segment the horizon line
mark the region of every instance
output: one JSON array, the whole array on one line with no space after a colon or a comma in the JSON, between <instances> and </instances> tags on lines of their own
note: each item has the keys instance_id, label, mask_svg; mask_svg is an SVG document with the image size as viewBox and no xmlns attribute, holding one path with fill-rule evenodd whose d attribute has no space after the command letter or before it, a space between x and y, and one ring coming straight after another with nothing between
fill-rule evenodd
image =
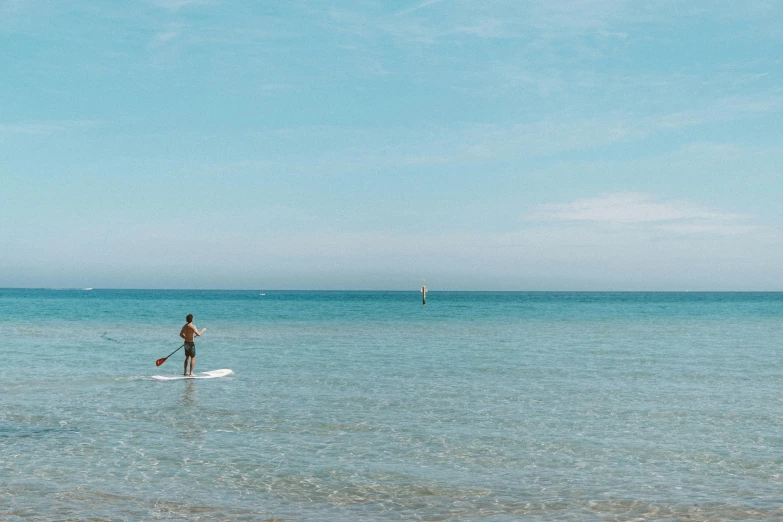
<instances>
[{"instance_id":1,"label":"horizon line","mask_svg":"<svg viewBox=\"0 0 783 522\"><path fill-rule=\"evenodd\" d=\"M100 288L96 287L0 287L0 291L5 290L34 290L67 291L165 291L186 292L191 291L214 292L395 292L404 293L411 292L420 293L421 289L341 289L337 288L331 289L273 289L211 288L125 288L119 287L115 288L109 287ZM440 290L428 288L427 293L467 292L518 293L783 293L783 289L779 290L679 290L612 290L608 289L598 290L528 290L458 289Z\"/></svg>"}]
</instances>

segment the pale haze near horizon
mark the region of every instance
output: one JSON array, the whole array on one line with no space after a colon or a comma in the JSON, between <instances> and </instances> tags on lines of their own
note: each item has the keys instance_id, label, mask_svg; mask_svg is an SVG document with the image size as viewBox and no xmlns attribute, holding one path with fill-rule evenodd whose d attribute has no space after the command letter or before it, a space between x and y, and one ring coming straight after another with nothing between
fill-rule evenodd
<instances>
[{"instance_id":1,"label":"pale haze near horizon","mask_svg":"<svg viewBox=\"0 0 783 522\"><path fill-rule=\"evenodd\" d=\"M142 2L0 1L0 287L315 289L418 289L424 276L429 290L783 290L782 169L783 162L783 3L676 1L645 3L618 0L568 1L258 2L159 0Z\"/></svg>"}]
</instances>

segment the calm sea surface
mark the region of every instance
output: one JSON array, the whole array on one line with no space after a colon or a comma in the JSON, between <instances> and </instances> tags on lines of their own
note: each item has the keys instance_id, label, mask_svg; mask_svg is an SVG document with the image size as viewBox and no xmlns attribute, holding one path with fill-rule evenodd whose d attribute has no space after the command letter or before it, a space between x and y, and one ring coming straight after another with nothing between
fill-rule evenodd
<instances>
[{"instance_id":1,"label":"calm sea surface","mask_svg":"<svg viewBox=\"0 0 783 522\"><path fill-rule=\"evenodd\" d=\"M273 520L330 521L363 520L781 520L783 510L783 293L528 293L430 292L424 307L417 292L305 292L0 290L0 520ZM188 312L208 331L197 342L197 371L232 368L236 374L220 379L159 382L150 377L182 373L182 350L157 369L154 362L180 346L178 334Z\"/></svg>"}]
</instances>

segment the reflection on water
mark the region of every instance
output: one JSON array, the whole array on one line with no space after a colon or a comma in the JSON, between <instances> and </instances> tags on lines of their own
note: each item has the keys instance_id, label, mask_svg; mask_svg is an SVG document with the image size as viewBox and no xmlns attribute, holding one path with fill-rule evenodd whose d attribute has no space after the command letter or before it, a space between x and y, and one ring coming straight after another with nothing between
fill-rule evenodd
<instances>
[{"instance_id":1,"label":"reflection on water","mask_svg":"<svg viewBox=\"0 0 783 522\"><path fill-rule=\"evenodd\" d=\"M196 384L194 380L190 379L184 381L184 388L182 398L180 402L181 406L186 407L192 407L197 406L196 399Z\"/></svg>"},{"instance_id":2,"label":"reflection on water","mask_svg":"<svg viewBox=\"0 0 783 522\"><path fill-rule=\"evenodd\" d=\"M178 440L183 442L188 450L183 462L187 463L190 459L190 451L195 450L203 444L204 438L204 431L201 421L203 414L202 410L199 406L197 394L197 384L195 380L189 379L183 381L183 388L176 419L175 425L179 434Z\"/></svg>"}]
</instances>

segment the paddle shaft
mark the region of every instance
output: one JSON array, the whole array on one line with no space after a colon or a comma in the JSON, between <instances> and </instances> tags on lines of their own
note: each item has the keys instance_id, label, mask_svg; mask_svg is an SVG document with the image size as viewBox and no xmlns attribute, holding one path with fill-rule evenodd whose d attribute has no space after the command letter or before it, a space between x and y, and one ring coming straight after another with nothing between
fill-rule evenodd
<instances>
[{"instance_id":1,"label":"paddle shaft","mask_svg":"<svg viewBox=\"0 0 783 522\"><path fill-rule=\"evenodd\" d=\"M157 361L156 362L156 366L159 366L180 349L183 347L184 347L184 342L183 345L182 345L173 352L166 357Z\"/></svg>"}]
</instances>

